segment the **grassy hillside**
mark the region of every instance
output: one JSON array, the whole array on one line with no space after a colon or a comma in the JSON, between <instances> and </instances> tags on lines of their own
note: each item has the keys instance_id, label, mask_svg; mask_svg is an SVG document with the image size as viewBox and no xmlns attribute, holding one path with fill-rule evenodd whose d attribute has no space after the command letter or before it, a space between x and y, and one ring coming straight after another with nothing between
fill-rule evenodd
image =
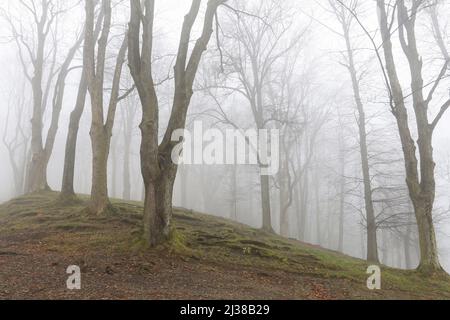
<instances>
[{"instance_id":1,"label":"grassy hillside","mask_svg":"<svg viewBox=\"0 0 450 320\"><path fill-rule=\"evenodd\" d=\"M95 217L88 215L84 209L86 204L82 202L68 206L63 206L57 202L58 193L48 192L15 199L0 206L0 299L21 298L45 298L164 299L414 299L450 299L450 282L448 277L440 276L426 279L416 272L396 270L382 266L382 290L370 291L366 288L366 262L334 252L262 232L230 221L179 209L175 211L174 222L175 230L172 241L168 244L154 249L146 248L140 240L140 223L142 208L140 203L115 201L116 213L108 217ZM79 265L82 270L82 290L74 292L66 290L66 268L70 265Z\"/></svg>"}]
</instances>

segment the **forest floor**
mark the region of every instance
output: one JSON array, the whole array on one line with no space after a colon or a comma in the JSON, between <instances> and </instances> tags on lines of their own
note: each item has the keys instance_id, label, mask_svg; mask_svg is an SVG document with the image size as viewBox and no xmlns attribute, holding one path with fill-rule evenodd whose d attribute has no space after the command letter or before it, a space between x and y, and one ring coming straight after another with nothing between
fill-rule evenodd
<instances>
[{"instance_id":1,"label":"forest floor","mask_svg":"<svg viewBox=\"0 0 450 320\"><path fill-rule=\"evenodd\" d=\"M450 278L446 276L437 276L426 278L414 271L405 271L382 267L382 290L369 291L366 286L368 264L364 261L293 240L286 239L222 219L179 209L175 210L174 223L176 231L170 243L155 249L146 248L140 240L142 204L135 202L113 201L117 212L108 217L94 217L87 214L84 203L63 206L57 202L58 193L47 192L14 199L0 206L0 299L251 299L450 299ZM79 265L82 273L82 290L69 291L66 286L66 270L69 265Z\"/></svg>"}]
</instances>

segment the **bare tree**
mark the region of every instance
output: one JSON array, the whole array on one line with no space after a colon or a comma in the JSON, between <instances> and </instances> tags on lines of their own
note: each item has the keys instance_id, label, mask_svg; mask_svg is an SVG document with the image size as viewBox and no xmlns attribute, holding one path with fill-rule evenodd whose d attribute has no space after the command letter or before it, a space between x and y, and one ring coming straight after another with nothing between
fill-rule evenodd
<instances>
[{"instance_id":1,"label":"bare tree","mask_svg":"<svg viewBox=\"0 0 450 320\"><path fill-rule=\"evenodd\" d=\"M422 75L423 62L418 50L415 27L418 13L421 8L426 2L422 0L412 0L409 9L404 0L396 0L396 7L399 39L403 52L408 60L411 79L412 104L414 112L418 138L417 148L410 129L410 119L408 115L406 96L403 91L394 60L391 25L385 0L376 0L379 14L379 23L383 42L384 60L386 83L388 87L392 112L396 119L404 154L406 171L406 180L413 205L418 226L421 257L418 270L427 273L442 271L439 261L433 219L433 211L436 186L434 173L435 166L432 143L433 133L441 118L450 106L450 98L442 105L434 119L430 121L429 109L436 89L446 70L449 63L447 58L438 77L427 96L425 96L425 87ZM416 152L418 146L419 160Z\"/></svg>"},{"instance_id":2,"label":"bare tree","mask_svg":"<svg viewBox=\"0 0 450 320\"><path fill-rule=\"evenodd\" d=\"M131 199L131 158L132 147L133 133L134 125L137 113L137 107L135 98L133 95L132 99L126 99L125 106L120 110L122 111L123 125L123 141L124 145L123 150L123 191L122 195L123 199L127 200Z\"/></svg>"},{"instance_id":3,"label":"bare tree","mask_svg":"<svg viewBox=\"0 0 450 320\"><path fill-rule=\"evenodd\" d=\"M14 195L17 196L22 195L24 191L25 176L26 172L27 154L29 150L29 142L30 138L25 126L25 118L27 114L27 106L28 102L24 93L25 84L21 87L21 91L12 91L8 101L5 124L2 139L4 145L8 152L9 163L10 163L13 175L14 187ZM11 124L13 124L13 134L11 137L10 134ZM15 111L14 115L14 119L12 116L13 111Z\"/></svg>"},{"instance_id":4,"label":"bare tree","mask_svg":"<svg viewBox=\"0 0 450 320\"><path fill-rule=\"evenodd\" d=\"M83 65L82 73L80 78L77 96L74 108L70 115L69 125L68 130L65 147L65 153L63 173L61 192L60 199L65 202L77 199L76 198L74 187L74 180L75 166L76 150L78 135L78 131L81 118L85 108L86 97L88 90L87 68ZM103 20L103 11L101 9L95 28L94 37L97 41L100 32Z\"/></svg>"},{"instance_id":5,"label":"bare tree","mask_svg":"<svg viewBox=\"0 0 450 320\"><path fill-rule=\"evenodd\" d=\"M130 0L131 14L129 29L129 65L142 105L142 121L140 126L142 134L141 151L141 166L145 187L144 218L144 238L152 247L168 239L171 229L173 187L177 171L177 165L173 163L171 158L172 150L176 143L172 141L172 135L175 130L185 127L187 113L193 93L193 84L201 58L213 33L213 22L218 8L225 0L208 0L201 36L196 41L189 58L188 54L192 29L200 10L202 0L193 0L189 11L184 20L181 32L175 67L175 89L172 109L166 132L160 145L158 139L159 118L158 99L152 74L153 25L155 10L155 0L145 0L142 5L137 1ZM142 43L140 42L141 30L142 24Z\"/></svg>"},{"instance_id":6,"label":"bare tree","mask_svg":"<svg viewBox=\"0 0 450 320\"><path fill-rule=\"evenodd\" d=\"M103 24L98 44L97 53L95 51L95 42L94 27L96 0L86 0L86 21L85 36L84 59L84 67L87 73L88 85L88 89L91 99L92 120L90 134L91 138L93 159L92 164L92 183L91 198L89 209L91 213L99 215L107 214L110 208L110 204L108 196L107 179L107 166L111 139L114 123L117 105L121 98L119 97L122 68L125 61L127 46L127 38L125 35L120 48L116 60L112 83L112 87L107 111L106 120L104 114L104 85L106 56L108 40L111 28L111 17L112 13L111 0L102 0L102 9L104 13Z\"/></svg>"},{"instance_id":7,"label":"bare tree","mask_svg":"<svg viewBox=\"0 0 450 320\"><path fill-rule=\"evenodd\" d=\"M270 74L278 63L284 60L284 55L288 53L297 45L304 34L306 30L294 31L295 25L294 13L290 10L286 11L286 7L276 1L261 1L254 4L239 2L234 2L224 33L224 46L219 48L222 62L226 77L226 81L218 87L240 95L247 100L256 129L267 129L270 122L276 121L271 112L274 108L267 108L268 102L268 85L272 79ZM262 215L262 229L273 233L270 194L270 177L266 175L260 175L260 192ZM261 170L266 166L260 163Z\"/></svg>"},{"instance_id":8,"label":"bare tree","mask_svg":"<svg viewBox=\"0 0 450 320\"><path fill-rule=\"evenodd\" d=\"M32 31L32 37L25 36L25 29L20 21L17 26L13 18L7 14L3 13L4 18L8 21L12 31L13 37L18 48L20 61L25 75L31 84L33 95L33 107L31 123L32 124L31 145L31 159L28 165L28 171L26 176L25 191L32 192L49 188L47 183L46 174L46 167L52 150L52 137L55 130L55 123L59 115L55 115L52 128L49 131L50 136L44 146L43 137L43 115L45 111L52 82L57 73L55 69L56 64L57 46L56 32L57 32L58 17L63 11L55 1L50 0L30 1L20 0L19 3L25 11L32 16L33 20ZM57 86L60 94L54 98L62 99L61 90L61 86ZM49 49L49 44L50 38L54 38L52 45ZM59 83L63 82L64 75L62 74ZM29 69L29 61L31 62L32 74ZM54 106L54 110L58 113L58 106ZM65 73L62 69L61 73Z\"/></svg>"},{"instance_id":9,"label":"bare tree","mask_svg":"<svg viewBox=\"0 0 450 320\"><path fill-rule=\"evenodd\" d=\"M348 71L351 78L353 93L358 116L357 122L359 130L359 142L361 162L361 167L363 179L365 208L367 231L367 261L379 262L377 244L377 232L374 209L372 198L372 187L369 160L368 146L367 141L366 118L364 107L361 97L360 82L360 75L358 73L355 61L355 54L351 40L351 29L354 18L352 12L356 12L358 7L358 1L354 0L349 3L350 12L342 6L338 6L336 2L330 0L329 2L337 18L341 25L343 33L342 35L346 46L346 62L344 64Z\"/></svg>"}]
</instances>

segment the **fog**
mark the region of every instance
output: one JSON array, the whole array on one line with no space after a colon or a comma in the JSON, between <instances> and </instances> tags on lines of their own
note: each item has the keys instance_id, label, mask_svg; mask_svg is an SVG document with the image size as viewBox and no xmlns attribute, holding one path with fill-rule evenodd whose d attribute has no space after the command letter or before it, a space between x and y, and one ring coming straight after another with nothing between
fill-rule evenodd
<instances>
[{"instance_id":1,"label":"fog","mask_svg":"<svg viewBox=\"0 0 450 320\"><path fill-rule=\"evenodd\" d=\"M276 233L363 259L367 259L367 182L374 215L377 254L381 263L403 269L415 269L420 263L420 244L414 208L406 182L405 157L398 125L390 104L392 92L386 87L386 63L376 2L371 0L350 1L318 0L285 1L255 0L242 2L230 0L218 8L212 34L197 71L185 127L191 132L200 121L204 129L233 130L265 129L279 132L278 154L280 162L275 175L262 176L259 164L180 164L172 194L174 206L229 219L257 228L263 228L263 211L270 214L270 226ZM32 157L33 77L35 69L29 55L36 57L37 38L33 7L40 15L44 1L4 0L0 2L0 105L0 132L2 139L0 146L0 200L4 202L27 193L27 172ZM130 72L128 55L125 55L109 150L107 173L108 197L116 199L143 201L146 193L141 172L141 100ZM421 1L415 19L415 37L422 66L423 90L425 100L432 90L432 98L425 113L431 123L450 96L449 66L445 64L445 50L450 51L450 3L446 1ZM159 104L159 142L163 141L174 104L174 77L178 45L184 17L192 2L181 0L156 1L153 35L152 72ZM84 1L53 0L54 10L61 10L50 27L44 53L42 88L49 91L47 100L43 99L42 140L44 144L51 125L58 75L69 52L78 38L84 36L85 12ZM432 139L436 189L432 215L441 266L450 271L450 113L446 111L436 126ZM51 190L61 191L70 116L76 103L83 66L83 42L70 63L55 140L46 169L47 184ZM129 1L112 0L112 22L106 53L102 115L106 120L112 95L116 59L130 19ZM91 195L93 177L91 129L92 121L92 94L90 88L79 125L76 149L74 187L76 194ZM413 107L416 98L411 79L417 70L410 66L399 38L397 17L395 12L393 26L390 30L395 65L402 88L412 139L417 142L419 129ZM190 37L190 55L196 39L202 35L203 17L208 14L204 0ZM365 118L365 127L362 133L351 71L355 72L358 93ZM362 169L361 134L365 136L369 174L367 181ZM439 45L431 12L435 5L443 47ZM347 46L339 16L348 22L350 51ZM425 170L417 148L419 172ZM267 181L268 199L261 194ZM393 8L387 6L389 18ZM409 9L411 1L404 1ZM100 7L96 6L96 18Z\"/></svg>"}]
</instances>

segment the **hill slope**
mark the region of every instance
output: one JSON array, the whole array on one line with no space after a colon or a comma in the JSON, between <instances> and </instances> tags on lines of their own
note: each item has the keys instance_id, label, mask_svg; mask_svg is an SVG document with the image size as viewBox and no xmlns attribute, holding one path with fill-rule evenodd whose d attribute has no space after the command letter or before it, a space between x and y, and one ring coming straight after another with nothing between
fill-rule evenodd
<instances>
[{"instance_id":1,"label":"hill slope","mask_svg":"<svg viewBox=\"0 0 450 320\"><path fill-rule=\"evenodd\" d=\"M261 232L233 222L177 209L174 216L175 234L171 243L156 249L145 248L139 240L141 204L133 202L114 202L117 212L109 217L93 217L84 212L85 203L64 206L57 203L57 193L47 192L14 199L0 206L0 299L25 298L48 299L289 299L450 299L450 280L446 277L424 279L415 272L382 268L382 290L370 291L366 288L366 262L326 250ZM70 291L66 289L66 268L70 265L79 265L82 270L82 291Z\"/></svg>"}]
</instances>

